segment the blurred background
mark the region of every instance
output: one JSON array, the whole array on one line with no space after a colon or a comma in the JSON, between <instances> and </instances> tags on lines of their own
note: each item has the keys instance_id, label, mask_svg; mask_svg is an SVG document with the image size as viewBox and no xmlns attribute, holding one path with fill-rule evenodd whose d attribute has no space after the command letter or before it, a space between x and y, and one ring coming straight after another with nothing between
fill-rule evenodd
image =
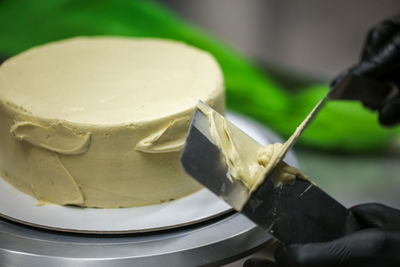
<instances>
[{"instance_id":1,"label":"blurred background","mask_svg":"<svg viewBox=\"0 0 400 267\"><path fill-rule=\"evenodd\" d=\"M0 61L36 45L80 35L108 35L168 38L182 41L208 51L216 57L224 72L227 92L227 107L232 112L237 112L257 121L283 138L287 138L321 97L329 90L329 81L339 73L357 62L368 30L371 26L400 11L400 1L396 0L341 0L331 1L311 0L307 1L269 0L159 0L150 1L138 0L48 0L36 1L14 0L0 0ZM382 202L400 209L400 128L384 129L377 123L376 114L365 109L358 103L337 103L328 103L294 148L301 169L320 186L346 206L367 202Z\"/></svg>"}]
</instances>

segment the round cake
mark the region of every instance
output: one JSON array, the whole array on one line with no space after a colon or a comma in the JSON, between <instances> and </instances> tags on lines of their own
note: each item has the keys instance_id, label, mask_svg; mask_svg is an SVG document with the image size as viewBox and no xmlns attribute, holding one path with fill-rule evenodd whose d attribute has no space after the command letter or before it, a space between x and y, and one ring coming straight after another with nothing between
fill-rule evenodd
<instances>
[{"instance_id":1,"label":"round cake","mask_svg":"<svg viewBox=\"0 0 400 267\"><path fill-rule=\"evenodd\" d=\"M106 37L81 37L56 42L33 48L7 60L0 67L0 174L9 183L19 190L36 198L41 203L50 203L88 207L112 208L148 205L172 200L195 192L201 187L183 172L179 164L179 157L195 106L200 99L220 112L224 112L224 86L222 73L215 59L208 53L182 43L167 40Z\"/></svg>"}]
</instances>

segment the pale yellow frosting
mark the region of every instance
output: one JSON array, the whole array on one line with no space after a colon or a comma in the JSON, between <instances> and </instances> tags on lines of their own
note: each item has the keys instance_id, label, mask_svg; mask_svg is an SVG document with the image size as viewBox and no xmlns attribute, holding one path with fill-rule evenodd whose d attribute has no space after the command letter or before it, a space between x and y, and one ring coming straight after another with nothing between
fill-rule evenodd
<instances>
[{"instance_id":1,"label":"pale yellow frosting","mask_svg":"<svg viewBox=\"0 0 400 267\"><path fill-rule=\"evenodd\" d=\"M35 197L41 202L108 208L137 206L158 203L185 196L199 189L199 185L186 175L179 166L179 156L194 109L199 99L203 100L220 112L224 112L224 87L222 73L215 59L208 53L178 42L155 39L140 39L107 37L72 38L31 49L4 62L0 67L0 172L7 181L20 190Z\"/></svg>"},{"instance_id":2,"label":"pale yellow frosting","mask_svg":"<svg viewBox=\"0 0 400 267\"><path fill-rule=\"evenodd\" d=\"M13 124L10 130L17 140L28 142L37 147L62 154L69 155L81 154L87 151L90 143L90 133L81 133L75 132L69 128L60 123L47 126L40 125L40 124L27 121L17 122Z\"/></svg>"},{"instance_id":3,"label":"pale yellow frosting","mask_svg":"<svg viewBox=\"0 0 400 267\"><path fill-rule=\"evenodd\" d=\"M294 167L289 165L282 161L281 152L285 144L278 143L262 146L256 142L214 110L206 105L199 103L198 106L201 112L207 116L209 120L210 133L213 141L219 147L225 158L226 164L228 167L227 177L232 180L233 179L239 180L248 188L250 192L254 191L264 180L268 173L265 171L271 166L276 167L277 180L273 182L277 185L292 183L297 178L304 179L308 179L301 171Z\"/></svg>"}]
</instances>

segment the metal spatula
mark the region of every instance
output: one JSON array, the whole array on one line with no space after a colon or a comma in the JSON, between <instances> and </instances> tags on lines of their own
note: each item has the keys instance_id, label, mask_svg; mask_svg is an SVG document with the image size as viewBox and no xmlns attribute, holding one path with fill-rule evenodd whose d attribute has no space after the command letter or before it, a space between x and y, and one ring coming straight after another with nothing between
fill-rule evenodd
<instances>
[{"instance_id":1,"label":"metal spatula","mask_svg":"<svg viewBox=\"0 0 400 267\"><path fill-rule=\"evenodd\" d=\"M308 242L330 240L344 235L346 231L346 219L348 215L347 209L312 183L308 181L295 179L295 183L278 186L273 182L276 171L275 167L268 172L265 181L252 193L241 181L227 177L228 169L224 155L218 147L210 132L209 119L203 112L205 108L211 108L200 102L201 109L196 109L181 157L181 164L186 172L229 204L280 240L286 242ZM280 152L284 155L299 136L298 132L291 137ZM252 146L257 142L248 136L247 145ZM301 131L311 118L310 116L297 131ZM236 128L243 136L246 134ZM317 106L313 112L318 111Z\"/></svg>"}]
</instances>

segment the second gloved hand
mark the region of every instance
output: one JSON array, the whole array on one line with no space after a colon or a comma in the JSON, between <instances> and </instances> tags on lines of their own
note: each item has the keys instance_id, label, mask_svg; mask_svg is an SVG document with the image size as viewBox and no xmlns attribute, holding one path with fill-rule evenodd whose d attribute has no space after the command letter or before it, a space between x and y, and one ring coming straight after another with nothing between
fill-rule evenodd
<instances>
[{"instance_id":1,"label":"second gloved hand","mask_svg":"<svg viewBox=\"0 0 400 267\"><path fill-rule=\"evenodd\" d=\"M289 244L280 246L275 252L276 266L283 267L312 267L316 266L333 267L362 266L368 267L393 266L400 266L400 211L381 204L364 204L350 208L362 229L358 231L338 239L326 242L303 244ZM274 266L270 261L259 259L250 259L245 263L245 267Z\"/></svg>"},{"instance_id":2,"label":"second gloved hand","mask_svg":"<svg viewBox=\"0 0 400 267\"><path fill-rule=\"evenodd\" d=\"M339 81L346 73L351 72L357 75L363 76L373 80L387 84L387 96L396 91L393 87L400 88L400 15L397 15L378 24L371 28L368 34L359 63L337 77L332 83L332 86ZM376 106L366 105L368 108L379 111L379 120L381 124L389 126L400 123L400 93L382 106L378 105Z\"/></svg>"}]
</instances>

